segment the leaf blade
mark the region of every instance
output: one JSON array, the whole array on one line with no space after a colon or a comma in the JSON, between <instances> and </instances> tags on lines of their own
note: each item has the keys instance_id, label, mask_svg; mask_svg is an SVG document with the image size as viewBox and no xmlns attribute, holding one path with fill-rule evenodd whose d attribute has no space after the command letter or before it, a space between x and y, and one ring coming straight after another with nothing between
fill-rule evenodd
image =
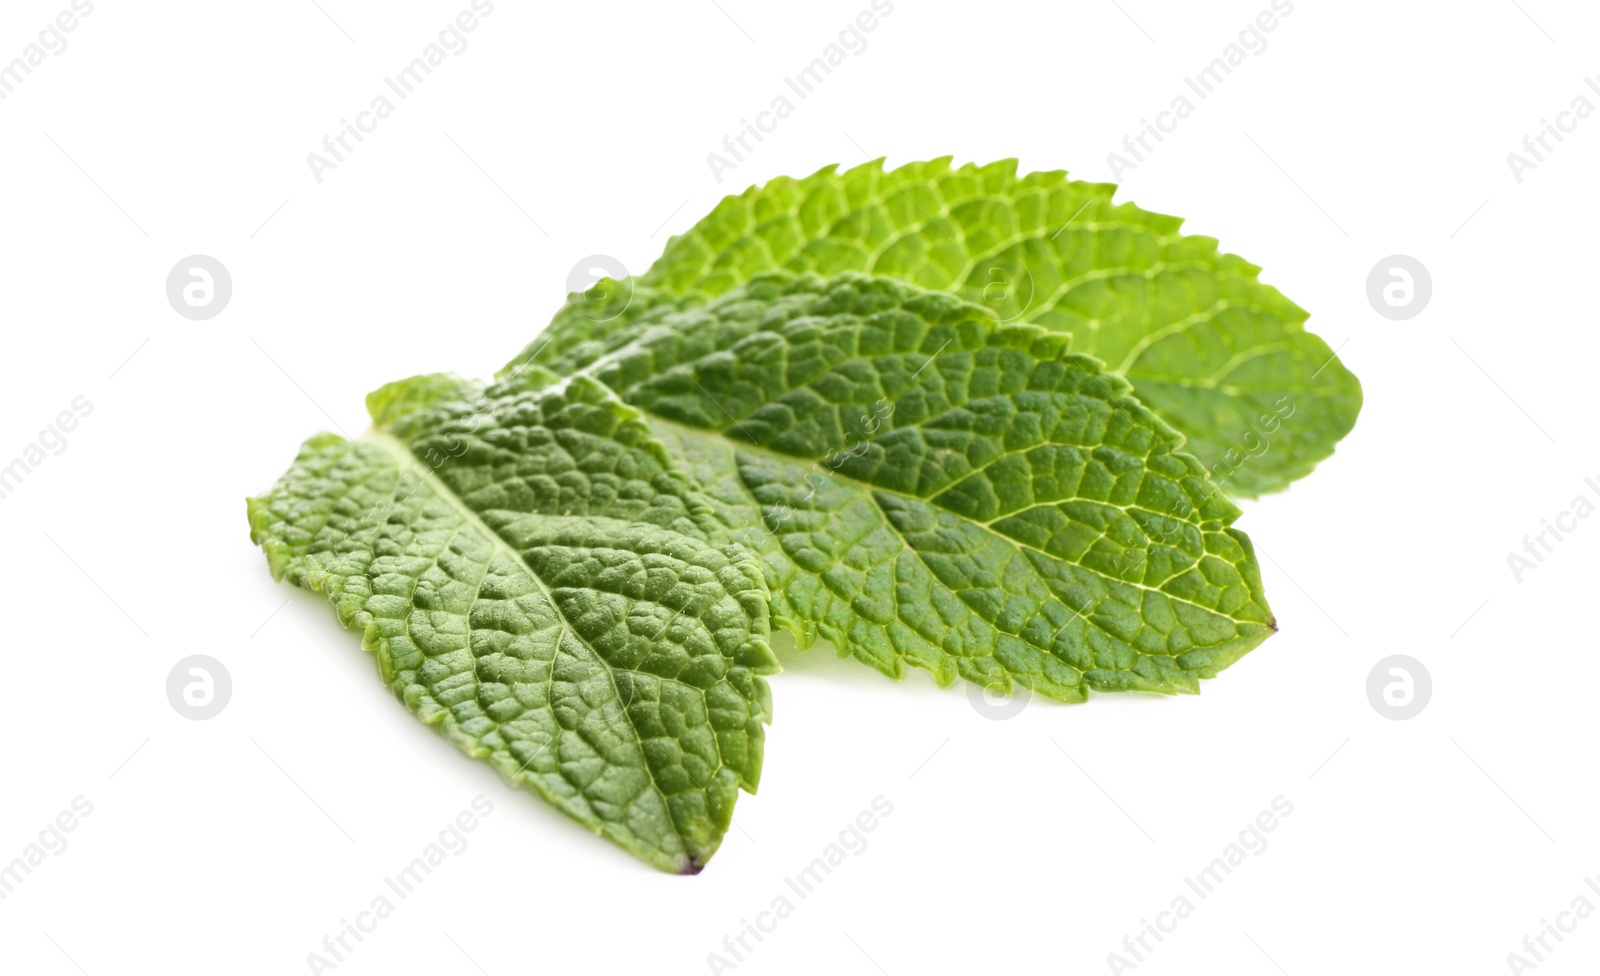
<instances>
[{"instance_id":1,"label":"leaf blade","mask_svg":"<svg viewBox=\"0 0 1600 976\"><path fill-rule=\"evenodd\" d=\"M1077 348L1132 380L1136 393L1183 432L1216 481L1241 498L1279 489L1313 469L1353 427L1362 402L1360 384L1321 339L1303 329L1308 314L1258 278L1259 267L1220 251L1214 238L1181 234L1180 219L1111 201L1116 186L1068 180L1062 171L1017 175L1015 159L952 168L948 157L887 170L880 159L842 172L831 165L804 179L781 177L725 199L693 229L673 239L639 283L673 295L715 297L769 269L828 274L848 270L890 276L930 289L949 291L989 309L1000 321L1025 321L1074 335ZM1278 348L1271 366L1238 373L1236 358L1263 344Z\"/></svg>"},{"instance_id":2,"label":"leaf blade","mask_svg":"<svg viewBox=\"0 0 1600 976\"><path fill-rule=\"evenodd\" d=\"M1182 437L1130 395L1127 383L1067 346L1068 337L1033 326L999 326L968 302L887 279L845 273L829 279L772 272L703 306L639 288L625 318L602 342L563 341L585 329L586 305L570 303L541 341L512 363L593 375L643 412L721 510L720 518L767 563L775 617L806 643L818 636L892 677L912 663L946 684L956 676L1008 688L1013 680L1049 697L1079 702L1091 689L1189 691L1266 638L1274 628L1248 538L1230 527L1239 510L1208 483L1200 463L1180 451Z\"/></svg>"},{"instance_id":3,"label":"leaf blade","mask_svg":"<svg viewBox=\"0 0 1600 976\"><path fill-rule=\"evenodd\" d=\"M659 869L695 874L714 853L729 825L737 792L756 788L772 701L762 675L777 669L766 639L767 594L760 570L743 551L704 538L697 530L690 491L659 507L642 497L675 477L653 463L665 457L633 414L596 384L584 383L491 405L469 401L474 386L425 376L375 393L375 417L396 426L356 443L328 434L311 439L275 490L249 503L253 539L265 548L274 575L329 596L343 625L361 632L386 684L415 714L464 751ZM495 437L544 451L527 455L556 491L519 509L463 500L462 479L492 465ZM448 452L453 487L415 447L441 435L461 448ZM579 514L548 514L551 502L584 506ZM471 415L485 420L467 434L460 421Z\"/></svg>"}]
</instances>

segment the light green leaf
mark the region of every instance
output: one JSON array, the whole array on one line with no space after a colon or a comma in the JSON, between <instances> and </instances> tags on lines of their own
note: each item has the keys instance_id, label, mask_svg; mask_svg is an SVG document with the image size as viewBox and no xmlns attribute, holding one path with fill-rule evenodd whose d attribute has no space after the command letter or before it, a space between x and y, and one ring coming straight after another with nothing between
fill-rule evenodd
<instances>
[{"instance_id":1,"label":"light green leaf","mask_svg":"<svg viewBox=\"0 0 1600 976\"><path fill-rule=\"evenodd\" d=\"M958 676L1001 689L1015 681L1048 698L1080 702L1093 690L1191 691L1269 636L1274 627L1249 539L1231 526L1240 511L1208 482L1200 462L1180 451L1182 437L1128 393L1128 384L1086 355L1067 351L1068 336L1031 325L999 325L980 307L892 279L846 273L830 279L771 272L704 304L640 287L610 308L575 295L546 333L510 366L489 397L516 396L532 367L600 379L641 411L718 507L721 520L767 565L775 618L808 643L817 636L896 678L906 663L930 670L942 685Z\"/></svg>"},{"instance_id":2,"label":"light green leaf","mask_svg":"<svg viewBox=\"0 0 1600 976\"><path fill-rule=\"evenodd\" d=\"M925 288L950 291L984 307L1000 321L1025 321L1072 334L1074 350L1092 355L1132 381L1137 396L1184 434L1215 482L1239 498L1276 490L1309 472L1353 426L1362 401L1360 384L1320 338L1303 330L1307 313L1257 277L1260 269L1236 256L1219 253L1215 238L1181 234L1181 220L1112 201L1115 185L1070 181L1060 170L1017 176L1015 160L952 168L947 158L885 170L879 160L839 173L831 166L803 179L780 178L725 199L687 234L674 238L639 283L673 295L719 296L765 270L858 271L900 278Z\"/></svg>"},{"instance_id":3,"label":"light green leaf","mask_svg":"<svg viewBox=\"0 0 1600 976\"><path fill-rule=\"evenodd\" d=\"M389 385L368 398L378 430L355 443L327 433L311 439L273 491L248 502L253 539L265 548L273 576L328 595L343 625L361 633L386 683L411 711L465 751L660 869L696 873L716 849L729 825L737 791L757 787L771 695L761 675L778 670L768 644L768 595L760 567L746 550L712 540L713 512L636 415L597 383L581 378L557 388L485 400L476 385L434 375Z\"/></svg>"}]
</instances>

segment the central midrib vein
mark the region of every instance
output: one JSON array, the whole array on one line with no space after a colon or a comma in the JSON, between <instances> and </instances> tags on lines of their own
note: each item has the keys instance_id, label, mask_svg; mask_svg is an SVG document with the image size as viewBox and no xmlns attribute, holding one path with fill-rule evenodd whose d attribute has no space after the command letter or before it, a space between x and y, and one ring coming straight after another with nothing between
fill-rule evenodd
<instances>
[{"instance_id":1,"label":"central midrib vein","mask_svg":"<svg viewBox=\"0 0 1600 976\"><path fill-rule=\"evenodd\" d=\"M631 355L649 351L648 342L656 332L673 333L670 327L659 322L643 325L637 335L555 383L552 387L562 387L581 377L600 384L627 403L627 394L613 386L600 376L602 371ZM700 428L669 420L632 402L628 404L651 421L677 431L721 438L736 449L750 451L782 462L814 465L825 463L821 460L793 456L745 441L735 440L727 435L726 429ZM989 524L974 521L982 529L1014 545L1078 567L1097 576L1152 593L1238 623L1255 623L1222 612L1149 585L1111 577L1079 562L1064 559L998 531ZM830 468L830 477L867 492L884 492L924 503L944 511L949 511L928 499L854 479ZM506 380L514 379L523 367L538 357L536 353L510 373ZM729 414L729 418L737 426L740 421ZM1202 532L1206 531L1202 525L1195 525ZM1062 445L1085 450L1077 445Z\"/></svg>"},{"instance_id":2,"label":"central midrib vein","mask_svg":"<svg viewBox=\"0 0 1600 976\"><path fill-rule=\"evenodd\" d=\"M1104 579L1160 595L1165 598L1238 623L1256 623L1251 621L1233 617L1214 608L1203 605L1149 585L1111 577L1079 562L1065 559L1000 532L989 525L969 519L973 524L1011 544L1075 566ZM771 459L791 464L821 464L822 462L789 455L761 446L733 439L723 430L700 428L666 419L635 406L647 417L652 425L659 425L683 435L720 438L736 451L747 451ZM926 504L941 511L949 511L925 498L859 480L830 469L829 476L850 486L869 493L882 492ZM900 536L899 530L890 523L885 512L885 522ZM1204 534L1204 526L1194 525ZM1087 502L1093 499L1080 499Z\"/></svg>"},{"instance_id":3,"label":"central midrib vein","mask_svg":"<svg viewBox=\"0 0 1600 976\"><path fill-rule=\"evenodd\" d=\"M606 675L620 706L622 698L612 666L569 620L545 582L520 553L472 509L398 438L379 429L368 429L360 440L385 451L401 464L402 469L417 473L434 495L451 507L468 525L482 533L494 546L510 556L537 586L553 612L562 622L565 630L587 648ZM633 736L640 760L651 787L658 797L687 860L693 862L689 844L671 813L672 807L650 767L644 744L632 722L627 720L626 707L619 712ZM554 660L550 666L554 674ZM557 799L552 792L550 799Z\"/></svg>"}]
</instances>

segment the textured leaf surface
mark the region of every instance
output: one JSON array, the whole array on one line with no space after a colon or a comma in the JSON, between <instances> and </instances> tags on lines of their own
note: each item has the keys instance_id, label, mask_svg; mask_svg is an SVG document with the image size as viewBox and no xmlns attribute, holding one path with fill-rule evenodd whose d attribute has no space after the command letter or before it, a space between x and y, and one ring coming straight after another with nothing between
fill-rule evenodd
<instances>
[{"instance_id":1,"label":"textured leaf surface","mask_svg":"<svg viewBox=\"0 0 1600 976\"><path fill-rule=\"evenodd\" d=\"M386 683L409 709L468 754L485 759L510 781L529 788L591 829L664 870L693 873L713 854L729 824L738 788L756 788L771 697L761 675L777 669L767 641L768 597L761 568L746 550L711 540L712 511L634 413L598 384L581 379L557 389L486 400L474 385L436 375L389 385L368 398L379 431L356 443L327 433L311 439L274 490L248 503L253 539L265 548L273 575L329 596L343 625L362 633Z\"/></svg>"},{"instance_id":2,"label":"textured leaf surface","mask_svg":"<svg viewBox=\"0 0 1600 976\"><path fill-rule=\"evenodd\" d=\"M1132 381L1138 397L1189 438L1189 450L1205 463L1214 481L1239 498L1277 489L1309 472L1353 426L1362 401L1359 383L1321 339L1303 330L1307 313L1257 277L1259 269L1238 257L1220 253L1214 238L1180 234L1181 220L1112 201L1115 185L1070 181L1062 171L1016 175L1015 160L951 168L947 158L886 171L879 160L839 174L832 166L804 179L780 178L727 199L685 235L674 238L640 282L668 294L716 296L771 268L830 274L850 270L897 277L926 288L951 291L985 307L1001 321L1027 321L1072 334L1076 351L1089 353Z\"/></svg>"},{"instance_id":3,"label":"textured leaf surface","mask_svg":"<svg viewBox=\"0 0 1600 976\"><path fill-rule=\"evenodd\" d=\"M583 372L602 381L639 409L718 506L721 519L767 564L776 618L807 642L818 635L883 672L899 677L905 663L928 669L944 684L957 677L1008 689L1014 681L1050 698L1078 702L1092 690L1190 691L1266 638L1273 630L1250 540L1231 526L1239 510L1209 483L1201 463L1179 451L1183 438L1131 396L1125 380L1103 372L1094 358L1067 351L1068 336L1032 325L999 325L980 307L892 279L847 273L828 279L777 273L760 276L707 304L639 287L609 311L577 296L508 372L524 372L531 363L559 374ZM505 378L489 395L509 397L528 384L525 375Z\"/></svg>"}]
</instances>

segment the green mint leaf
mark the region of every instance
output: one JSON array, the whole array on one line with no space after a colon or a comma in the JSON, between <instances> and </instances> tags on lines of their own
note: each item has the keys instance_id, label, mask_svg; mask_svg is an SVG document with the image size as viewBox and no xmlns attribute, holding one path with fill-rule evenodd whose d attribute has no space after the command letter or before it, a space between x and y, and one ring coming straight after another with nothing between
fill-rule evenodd
<instances>
[{"instance_id":1,"label":"green mint leaf","mask_svg":"<svg viewBox=\"0 0 1600 976\"><path fill-rule=\"evenodd\" d=\"M868 272L954 293L983 306L1001 321L1025 321L1072 334L1075 350L1092 355L1132 381L1137 396L1188 437L1190 451L1203 461L1215 483L1239 498L1276 490L1311 471L1352 428L1362 401L1360 384L1320 338L1303 330L1308 313L1257 279L1259 268L1233 255L1220 254L1214 238L1180 234L1180 219L1112 203L1115 185L1071 181L1060 171L1016 175L1016 160L952 168L947 157L886 171L878 160L841 173L831 166L803 179L779 178L726 199L685 235L674 238L639 283L673 295L719 296L763 271Z\"/></svg>"},{"instance_id":2,"label":"green mint leaf","mask_svg":"<svg viewBox=\"0 0 1600 976\"><path fill-rule=\"evenodd\" d=\"M830 277L763 274L706 304L640 287L611 309L575 295L543 336L505 370L489 397L517 396L531 370L593 376L641 411L715 504L735 539L760 555L768 569L775 618L807 645L817 636L895 678L907 663L927 669L944 685L957 677L1008 690L1014 681L1052 700L1082 701L1091 690L1190 691L1260 643L1274 630L1249 538L1231 527L1240 511L1210 483L1200 462L1179 450L1184 440L1089 356L1068 351L1069 336L1032 325L1000 325L980 307L893 279L848 273Z\"/></svg>"},{"instance_id":3,"label":"green mint leaf","mask_svg":"<svg viewBox=\"0 0 1600 976\"><path fill-rule=\"evenodd\" d=\"M772 702L763 675L778 669L768 644L768 596L761 567L747 551L710 538L714 513L633 410L591 379L487 401L476 384L430 375L389 385L368 398L378 430L355 443L328 433L312 438L272 491L248 502L253 540L264 547L273 576L328 595L343 626L361 632L385 682L410 710L460 748L644 860L664 870L694 874L716 850L730 822L737 791L756 788ZM551 378L531 368L521 380Z\"/></svg>"}]
</instances>

